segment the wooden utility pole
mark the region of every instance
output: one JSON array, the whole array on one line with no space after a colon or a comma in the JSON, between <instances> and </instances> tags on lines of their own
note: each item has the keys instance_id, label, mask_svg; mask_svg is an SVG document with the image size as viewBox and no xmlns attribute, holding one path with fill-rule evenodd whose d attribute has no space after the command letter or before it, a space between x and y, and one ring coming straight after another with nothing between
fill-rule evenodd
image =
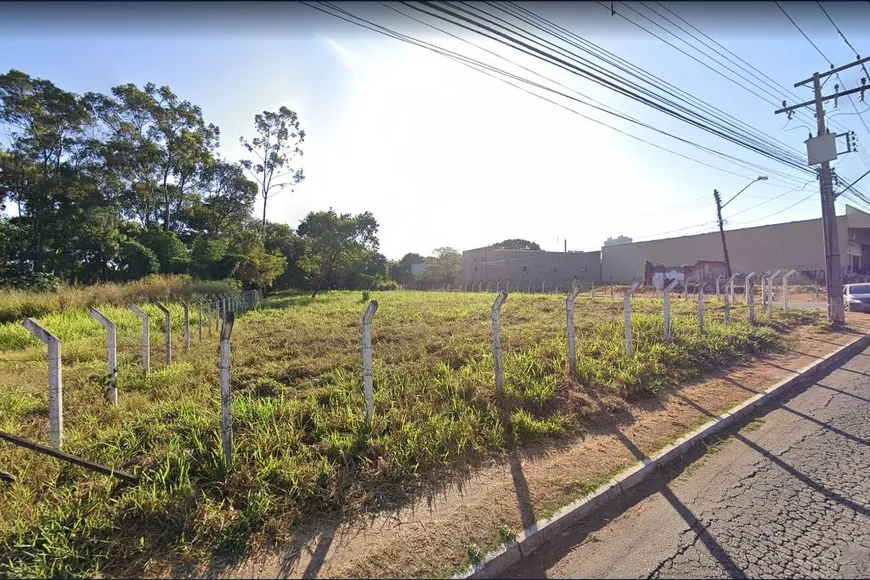
<instances>
[{"instance_id":1,"label":"wooden utility pole","mask_svg":"<svg viewBox=\"0 0 870 580\"><path fill-rule=\"evenodd\" d=\"M838 68L833 68L825 73L816 73L810 78L794 84L796 88L812 82L814 90L814 99L797 105L787 107L783 101L783 108L775 111L775 114L786 113L790 116L794 110L811 105L815 105L817 122L817 137L807 140L808 165L820 165L819 176L822 207L822 220L826 262L825 266L828 314L828 318L831 323L838 325L845 323L845 315L839 243L834 202L835 198L830 162L837 158L835 137L829 134L825 125L824 110L824 102L860 92L862 97L867 88L866 78L860 87L841 92L837 86L837 92L826 97L822 95L821 79L869 61L869 57ZM832 140L834 147L829 147Z\"/></svg>"},{"instance_id":2,"label":"wooden utility pole","mask_svg":"<svg viewBox=\"0 0 870 580\"><path fill-rule=\"evenodd\" d=\"M722 210L721 197L718 190L714 190L714 199L716 204L718 224L723 248L724 259L726 270L726 277L731 278L731 266L727 248L725 235L722 214Z\"/></svg>"}]
</instances>

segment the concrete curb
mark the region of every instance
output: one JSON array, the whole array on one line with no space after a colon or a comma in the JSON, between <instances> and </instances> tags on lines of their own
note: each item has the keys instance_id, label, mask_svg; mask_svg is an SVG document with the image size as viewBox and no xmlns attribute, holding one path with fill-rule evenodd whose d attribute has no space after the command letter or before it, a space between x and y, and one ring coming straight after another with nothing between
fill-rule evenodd
<instances>
[{"instance_id":1,"label":"concrete curb","mask_svg":"<svg viewBox=\"0 0 870 580\"><path fill-rule=\"evenodd\" d=\"M704 440L730 427L750 414L753 410L770 402L790 389L810 381L814 381L870 345L870 334L858 338L822 359L803 368L794 376L778 383L738 405L656 453L624 471L592 493L562 508L550 518L539 521L522 532L514 542L507 543L485 557L480 563L468 568L454 578L498 578L510 567L531 554L545 543L558 538L561 534L604 505L633 488L651 476L660 467L666 465L685 454Z\"/></svg>"}]
</instances>

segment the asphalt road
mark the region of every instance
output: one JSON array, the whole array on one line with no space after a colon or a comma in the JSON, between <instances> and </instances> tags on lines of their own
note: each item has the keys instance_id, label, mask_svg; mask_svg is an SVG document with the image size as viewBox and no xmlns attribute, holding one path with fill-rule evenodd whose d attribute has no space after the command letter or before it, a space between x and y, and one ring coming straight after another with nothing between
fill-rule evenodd
<instances>
[{"instance_id":1,"label":"asphalt road","mask_svg":"<svg viewBox=\"0 0 870 580\"><path fill-rule=\"evenodd\" d=\"M662 474L591 521L567 532L559 542L553 543L508 571L506 577L645 578L805 577L810 578L870 577L870 348L814 384L804 388L765 411L757 411L753 423L730 431L731 439L703 455L700 451L667 474Z\"/></svg>"}]
</instances>

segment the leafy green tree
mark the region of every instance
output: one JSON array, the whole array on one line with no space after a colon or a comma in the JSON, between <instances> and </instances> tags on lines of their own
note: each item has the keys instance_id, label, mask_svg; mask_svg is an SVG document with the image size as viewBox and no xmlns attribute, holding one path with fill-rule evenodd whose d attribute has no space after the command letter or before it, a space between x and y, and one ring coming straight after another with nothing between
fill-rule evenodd
<instances>
[{"instance_id":1,"label":"leafy green tree","mask_svg":"<svg viewBox=\"0 0 870 580\"><path fill-rule=\"evenodd\" d=\"M241 165L218 160L204 171L202 186L203 197L192 202L185 215L184 220L189 230L214 235L223 235L241 226L252 212L257 192L257 184L247 178Z\"/></svg>"},{"instance_id":2,"label":"leafy green tree","mask_svg":"<svg viewBox=\"0 0 870 580\"><path fill-rule=\"evenodd\" d=\"M257 288L263 286L271 286L276 279L283 273L287 260L284 256L278 253L267 252L263 246L257 245L241 256L235 276L247 287Z\"/></svg>"},{"instance_id":3,"label":"leafy green tree","mask_svg":"<svg viewBox=\"0 0 870 580\"><path fill-rule=\"evenodd\" d=\"M4 196L18 205L19 215L10 225L23 233L24 244L17 248L15 259L35 273L63 266L68 262L57 249L69 246L69 230L79 231L92 216L82 207L103 205L88 170L89 154L85 133L94 121L85 101L77 95L60 89L48 80L31 78L28 74L13 69L0 77L0 124L4 125L9 138L9 148L0 153L0 188Z\"/></svg>"},{"instance_id":4,"label":"leafy green tree","mask_svg":"<svg viewBox=\"0 0 870 580\"><path fill-rule=\"evenodd\" d=\"M124 240L120 245L118 252L118 270L117 279L124 281L137 280L149 275L158 273L160 266L159 261L154 253L148 248L136 240Z\"/></svg>"},{"instance_id":5,"label":"leafy green tree","mask_svg":"<svg viewBox=\"0 0 870 580\"><path fill-rule=\"evenodd\" d=\"M505 250L541 250L540 246L536 243L522 239L508 239L498 243L494 244L490 246L490 249Z\"/></svg>"},{"instance_id":6,"label":"leafy green tree","mask_svg":"<svg viewBox=\"0 0 870 580\"><path fill-rule=\"evenodd\" d=\"M402 257L390 271L392 279L401 284L409 284L413 282L412 266L415 264L424 264L426 259L418 253L408 253Z\"/></svg>"},{"instance_id":7,"label":"leafy green tree","mask_svg":"<svg viewBox=\"0 0 870 580\"><path fill-rule=\"evenodd\" d=\"M349 214L338 214L331 210L309 213L296 230L303 237L306 247L305 255L300 265L313 292L313 297L322 290L338 288L349 270L363 266L372 253L377 252L379 242L377 237L378 223L370 211L353 216Z\"/></svg>"},{"instance_id":8,"label":"leafy green tree","mask_svg":"<svg viewBox=\"0 0 870 580\"><path fill-rule=\"evenodd\" d=\"M434 250L434 256L426 258L424 271L422 279L425 283L436 285L456 285L461 283L462 265L462 256L456 249L449 247L441 247Z\"/></svg>"},{"instance_id":9,"label":"leafy green tree","mask_svg":"<svg viewBox=\"0 0 870 580\"><path fill-rule=\"evenodd\" d=\"M173 212L181 211L193 190L197 188L204 172L213 162L213 152L218 145L219 129L203 120L201 108L186 101L181 101L168 86L157 87L154 83L148 83L141 89L134 84L120 85L112 89L112 97L90 93L87 98L98 115L108 136L102 148L108 167L114 171L134 212L147 225L162 212L163 228L167 231L173 228Z\"/></svg>"},{"instance_id":10,"label":"leafy green tree","mask_svg":"<svg viewBox=\"0 0 870 580\"><path fill-rule=\"evenodd\" d=\"M272 197L287 187L292 188L304 179L303 170L292 167L294 158L303 156L301 146L305 138L305 131L301 130L297 113L283 106L276 112L265 111L254 116L254 124L257 135L250 141L240 137L241 144L257 159L243 161L242 164L257 180L263 202L262 228L266 229L267 215L266 211L268 199Z\"/></svg>"},{"instance_id":11,"label":"leafy green tree","mask_svg":"<svg viewBox=\"0 0 870 580\"><path fill-rule=\"evenodd\" d=\"M175 233L166 231L152 225L144 230L139 236L138 241L153 252L159 261L161 273L186 273L185 265L190 263L187 248Z\"/></svg>"},{"instance_id":12,"label":"leafy green tree","mask_svg":"<svg viewBox=\"0 0 870 580\"><path fill-rule=\"evenodd\" d=\"M281 276L274 281L273 285L277 288L285 289L290 288L296 288L300 289L307 288L305 273L300 266L305 255L306 247L305 242L302 237L298 236L290 226L283 224L267 222L263 243L266 250L271 253L278 253L284 256L287 260L285 269Z\"/></svg>"}]
</instances>

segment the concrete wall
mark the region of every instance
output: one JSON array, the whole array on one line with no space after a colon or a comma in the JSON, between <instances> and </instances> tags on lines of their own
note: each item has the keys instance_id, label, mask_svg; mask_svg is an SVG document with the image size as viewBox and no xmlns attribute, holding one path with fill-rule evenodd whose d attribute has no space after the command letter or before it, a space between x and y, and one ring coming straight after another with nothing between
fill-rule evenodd
<instances>
[{"instance_id":1,"label":"concrete wall","mask_svg":"<svg viewBox=\"0 0 870 580\"><path fill-rule=\"evenodd\" d=\"M579 281L586 284L593 282L601 283L601 252L554 252L523 250L494 250L486 248L463 251L462 284L495 282L499 279L503 281L509 280L525 289L530 282L540 290L541 282L546 280L548 289L558 285L566 288L572 284L575 277Z\"/></svg>"},{"instance_id":2,"label":"concrete wall","mask_svg":"<svg viewBox=\"0 0 870 580\"><path fill-rule=\"evenodd\" d=\"M773 271L779 269L795 269L799 271L824 270L824 245L821 218L745 229L726 230L726 239L733 273ZM723 255L720 233L713 233L602 247L602 277L606 282L612 277L616 283L628 283L635 277L642 278L646 261L670 266L683 265L692 265L701 260L722 261ZM841 267L845 270L848 263L848 225L847 220L870 224L870 215L848 207L849 215L837 217L840 245Z\"/></svg>"}]
</instances>

